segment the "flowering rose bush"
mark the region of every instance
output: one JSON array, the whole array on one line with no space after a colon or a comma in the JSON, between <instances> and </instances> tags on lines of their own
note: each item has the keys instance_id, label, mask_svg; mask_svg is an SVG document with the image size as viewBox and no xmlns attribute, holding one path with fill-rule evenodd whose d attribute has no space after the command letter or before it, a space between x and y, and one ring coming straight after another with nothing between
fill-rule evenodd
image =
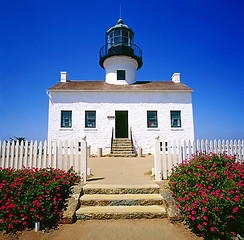
<instances>
[{"instance_id":1,"label":"flowering rose bush","mask_svg":"<svg viewBox=\"0 0 244 240\"><path fill-rule=\"evenodd\" d=\"M22 230L26 228L34 228L35 222L40 221L42 228L49 228L56 225L62 216L62 212L65 206L68 197L70 193L70 187L79 181L80 179L78 175L74 173L72 169L67 172L50 168L44 169L27 169L25 168L21 170L10 169L4 169L0 168L0 230L6 230L7 233Z\"/></svg>"},{"instance_id":2,"label":"flowering rose bush","mask_svg":"<svg viewBox=\"0 0 244 240\"><path fill-rule=\"evenodd\" d=\"M169 183L172 193L185 220L193 231L200 234L206 239L232 239L238 234L244 237L244 197L243 193L244 181L244 163L236 162L235 157L231 157L224 154L217 155L211 153L209 154L199 153L193 156L192 160L183 162L173 168Z\"/></svg>"}]
</instances>

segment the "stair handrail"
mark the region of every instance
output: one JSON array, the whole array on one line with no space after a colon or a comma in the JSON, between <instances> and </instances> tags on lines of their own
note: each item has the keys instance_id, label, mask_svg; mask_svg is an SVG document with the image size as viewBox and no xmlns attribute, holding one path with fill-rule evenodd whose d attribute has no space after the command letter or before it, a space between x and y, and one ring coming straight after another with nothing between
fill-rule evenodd
<instances>
[{"instance_id":1,"label":"stair handrail","mask_svg":"<svg viewBox=\"0 0 244 240\"><path fill-rule=\"evenodd\" d=\"M134 149L133 139L132 134L132 128L130 126L130 134L131 142Z\"/></svg>"},{"instance_id":2,"label":"stair handrail","mask_svg":"<svg viewBox=\"0 0 244 240\"><path fill-rule=\"evenodd\" d=\"M114 135L114 128L112 126L112 131L111 144L111 151L110 151L112 155L112 148Z\"/></svg>"}]
</instances>

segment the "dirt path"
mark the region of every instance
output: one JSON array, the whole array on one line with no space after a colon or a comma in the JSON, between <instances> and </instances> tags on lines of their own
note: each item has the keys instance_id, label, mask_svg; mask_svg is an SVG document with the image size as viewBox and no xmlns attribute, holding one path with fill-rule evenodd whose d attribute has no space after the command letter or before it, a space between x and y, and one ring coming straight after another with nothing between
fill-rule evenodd
<instances>
[{"instance_id":1,"label":"dirt path","mask_svg":"<svg viewBox=\"0 0 244 240\"><path fill-rule=\"evenodd\" d=\"M175 224L171 223L166 219L158 219L150 220L140 219L138 220L103 220L81 221L77 221L76 223L68 225L60 225L57 230L53 230L48 233L39 232L31 231L25 231L19 235L19 240L201 240L202 238L195 236L190 230L185 227L183 223L179 223ZM0 233L0 239L7 240L12 239Z\"/></svg>"}]
</instances>

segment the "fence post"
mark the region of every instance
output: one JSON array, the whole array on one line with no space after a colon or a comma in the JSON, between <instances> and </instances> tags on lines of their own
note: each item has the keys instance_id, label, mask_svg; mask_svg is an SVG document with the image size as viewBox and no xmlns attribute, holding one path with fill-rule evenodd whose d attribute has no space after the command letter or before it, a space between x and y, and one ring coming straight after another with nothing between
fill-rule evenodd
<instances>
[{"instance_id":1,"label":"fence post","mask_svg":"<svg viewBox=\"0 0 244 240\"><path fill-rule=\"evenodd\" d=\"M155 137L155 152L154 156L155 172L155 180L162 180L162 172L161 163L160 148L160 144L159 137L157 134Z\"/></svg>"},{"instance_id":2,"label":"fence post","mask_svg":"<svg viewBox=\"0 0 244 240\"><path fill-rule=\"evenodd\" d=\"M84 134L82 137L82 144L81 148L82 146L81 159L81 176L83 173L83 181L86 182L87 180L87 146L86 137Z\"/></svg>"}]
</instances>

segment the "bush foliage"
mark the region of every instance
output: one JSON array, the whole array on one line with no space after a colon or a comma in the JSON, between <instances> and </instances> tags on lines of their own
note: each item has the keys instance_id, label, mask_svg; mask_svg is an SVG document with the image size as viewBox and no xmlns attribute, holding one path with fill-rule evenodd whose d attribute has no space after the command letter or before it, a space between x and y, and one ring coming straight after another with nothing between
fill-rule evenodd
<instances>
[{"instance_id":1,"label":"bush foliage","mask_svg":"<svg viewBox=\"0 0 244 240\"><path fill-rule=\"evenodd\" d=\"M62 216L62 212L65 206L68 197L70 193L70 187L79 181L80 179L77 174L75 174L71 168L68 172L60 170L52 169L24 169L20 170L10 169L4 169L0 168L0 230L6 230L7 233L19 231L28 228L32 229L35 225L35 222L40 221L43 229L52 227L57 225L58 222Z\"/></svg>"},{"instance_id":2,"label":"bush foliage","mask_svg":"<svg viewBox=\"0 0 244 240\"><path fill-rule=\"evenodd\" d=\"M187 161L187 160L173 168L169 183L172 193L185 220L195 233L198 233L206 239L233 239L238 234L244 237L244 197L243 193L244 181L244 163L236 162L235 157L231 157L224 154L217 155L213 154L197 153L199 154L193 156L192 160Z\"/></svg>"}]
</instances>

